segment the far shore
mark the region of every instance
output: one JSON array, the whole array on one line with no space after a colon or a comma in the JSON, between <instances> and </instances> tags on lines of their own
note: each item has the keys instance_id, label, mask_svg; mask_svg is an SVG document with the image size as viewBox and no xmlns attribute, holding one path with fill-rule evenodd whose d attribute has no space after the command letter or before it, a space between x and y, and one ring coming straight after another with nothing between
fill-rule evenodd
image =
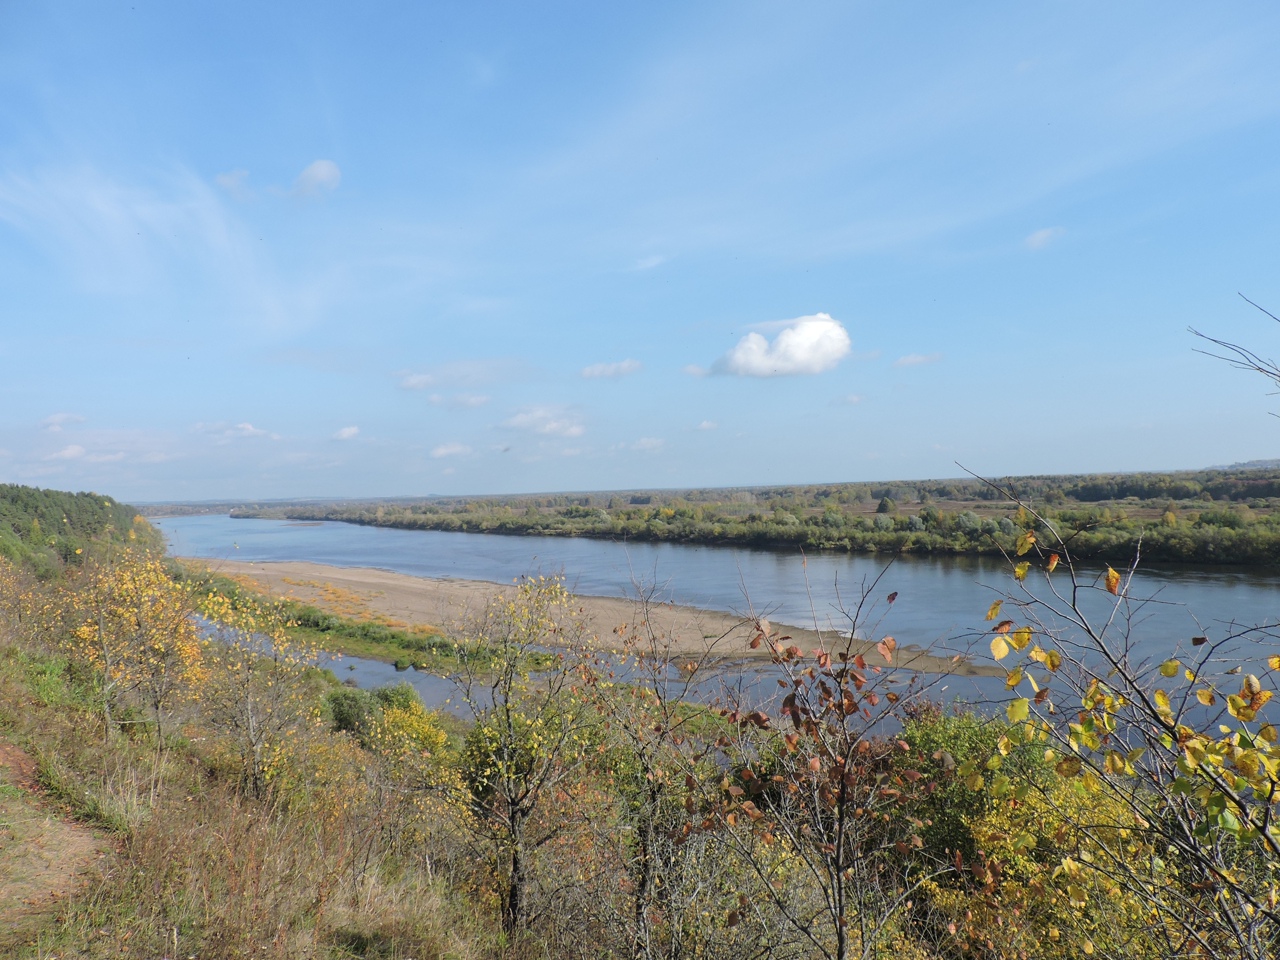
<instances>
[{"instance_id":1,"label":"far shore","mask_svg":"<svg viewBox=\"0 0 1280 960\"><path fill-rule=\"evenodd\" d=\"M479 614L492 596L515 588L485 581L426 578L369 567L343 567L300 561L264 562L179 558L183 563L203 566L218 574L247 579L264 595L294 600L344 615L372 614L413 626L432 625L452 634L460 633L469 619ZM671 604L652 604L647 619L654 632L667 638L673 655L730 660L768 659L768 650L749 646L756 632L753 624L736 614ZM619 597L577 596L598 649L613 649L619 645L619 632L634 630L641 612L635 600ZM893 666L929 673L965 676L1002 675L996 666L938 656L920 648L903 645L893 655ZM849 649L850 654L863 654L871 664L886 665L873 641L850 640L834 631L817 631L777 623L773 629L791 638L784 644L798 646L807 654L819 649Z\"/></svg>"}]
</instances>

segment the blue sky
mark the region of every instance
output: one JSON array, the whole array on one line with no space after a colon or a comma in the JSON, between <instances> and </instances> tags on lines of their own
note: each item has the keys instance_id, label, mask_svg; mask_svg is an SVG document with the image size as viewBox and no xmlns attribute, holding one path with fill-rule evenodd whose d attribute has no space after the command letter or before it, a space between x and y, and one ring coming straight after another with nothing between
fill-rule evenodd
<instances>
[{"instance_id":1,"label":"blue sky","mask_svg":"<svg viewBox=\"0 0 1280 960\"><path fill-rule=\"evenodd\" d=\"M1268 3L1046 3L256 4L128 2L0 4L0 481L103 492L133 500L452 493L756 484L957 476L957 463L984 474L1190 468L1280 455L1279 404L1264 382L1197 354L1187 325L1275 354L1280 328L1236 297L1238 291L1280 313L1280 8Z\"/></svg>"}]
</instances>

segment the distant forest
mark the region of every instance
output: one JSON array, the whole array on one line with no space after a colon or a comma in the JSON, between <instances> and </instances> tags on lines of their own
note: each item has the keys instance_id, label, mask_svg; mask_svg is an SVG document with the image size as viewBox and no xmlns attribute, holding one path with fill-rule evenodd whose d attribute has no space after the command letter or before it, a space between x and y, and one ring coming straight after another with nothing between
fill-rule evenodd
<instances>
[{"instance_id":1,"label":"distant forest","mask_svg":"<svg viewBox=\"0 0 1280 960\"><path fill-rule=\"evenodd\" d=\"M73 493L0 483L0 556L30 568L45 577L68 565L76 565L82 561L92 541L107 543L117 540L142 538L155 539L157 535L148 524L134 524L136 510L109 497L94 493Z\"/></svg>"},{"instance_id":2,"label":"distant forest","mask_svg":"<svg viewBox=\"0 0 1280 960\"><path fill-rule=\"evenodd\" d=\"M1012 477L986 482L974 479L848 483L717 489L662 490L241 505L229 511L232 517L338 521L396 528L522 535L580 536L609 539L888 553L973 554L1011 552L1022 532L1042 525L1015 498L1062 532L1075 556L1127 563L1139 548L1146 561L1264 565L1280 563L1280 468L1228 468L1186 472Z\"/></svg>"}]
</instances>

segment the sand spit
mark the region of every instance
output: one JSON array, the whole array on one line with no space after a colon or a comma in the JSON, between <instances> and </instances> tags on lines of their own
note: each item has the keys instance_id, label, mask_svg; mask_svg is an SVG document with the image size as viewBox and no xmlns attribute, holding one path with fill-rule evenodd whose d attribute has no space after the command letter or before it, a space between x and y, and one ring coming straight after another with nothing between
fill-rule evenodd
<instances>
[{"instance_id":1,"label":"sand spit","mask_svg":"<svg viewBox=\"0 0 1280 960\"><path fill-rule=\"evenodd\" d=\"M483 581L425 578L368 567L341 567L300 561L260 562L179 558L185 563L202 565L222 575L249 579L266 595L297 600L349 616L364 612L412 625L436 625L451 633L480 611L494 594L514 588ZM749 647L755 632L751 625L735 614L670 604L651 605L648 619L657 631L670 638L672 652L681 656L722 658L728 660L767 659L767 652ZM628 598L578 596L590 628L603 650L618 644L617 628L635 623L640 615L639 604ZM903 645L894 653L895 665L924 672L969 676L1002 674L995 666L936 656L926 650ZM779 625L775 628L793 638L786 645L794 644L806 652L844 642L837 634ZM884 664L873 643L857 642L851 652L865 654L869 663Z\"/></svg>"}]
</instances>

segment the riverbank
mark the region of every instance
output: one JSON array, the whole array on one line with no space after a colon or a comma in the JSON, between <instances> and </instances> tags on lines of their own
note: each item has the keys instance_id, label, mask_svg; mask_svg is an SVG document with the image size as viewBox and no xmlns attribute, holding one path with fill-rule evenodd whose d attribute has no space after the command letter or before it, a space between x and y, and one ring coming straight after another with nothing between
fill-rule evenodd
<instances>
[{"instance_id":1,"label":"riverbank","mask_svg":"<svg viewBox=\"0 0 1280 960\"><path fill-rule=\"evenodd\" d=\"M179 558L184 563L204 566L218 574L249 580L260 593L313 605L344 616L373 615L417 627L434 626L455 634L463 632L467 620L481 612L488 599L498 592L513 589L485 581L420 577L368 567L341 567L301 561L262 562ZM656 632L670 638L672 652L680 656L730 660L767 659L767 652L750 646L754 631L743 617L731 613L670 604L651 605L649 619ZM617 630L637 622L638 604L624 597L578 596L598 649L613 649L619 644ZM930 673L964 676L1002 676L996 666L940 657L920 648L903 645L895 654L895 666ZM838 639L834 632L779 626L806 653ZM855 642L852 652L865 654L873 664L883 661L872 642Z\"/></svg>"}]
</instances>

